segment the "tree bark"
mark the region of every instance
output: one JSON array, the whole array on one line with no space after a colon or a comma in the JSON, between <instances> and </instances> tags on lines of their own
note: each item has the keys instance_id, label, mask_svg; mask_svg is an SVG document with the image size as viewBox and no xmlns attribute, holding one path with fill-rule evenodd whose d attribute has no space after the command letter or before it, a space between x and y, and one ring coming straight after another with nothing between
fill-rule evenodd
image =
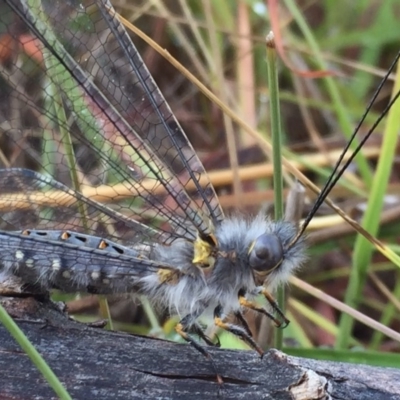
<instances>
[{"instance_id":1,"label":"tree bark","mask_svg":"<svg viewBox=\"0 0 400 400\"><path fill-rule=\"evenodd\" d=\"M253 351L234 351L209 348L219 373L225 382L222 386L216 382L216 375L209 361L189 346L152 338L107 331L72 321L56 304L45 298L29 297L3 297L0 301L42 355L74 399L191 399L277 399L294 400L317 399L391 400L400 399L400 370L343 363L313 360L288 356L275 350L269 351L262 360ZM57 397L36 368L4 327L0 324L0 399L52 399Z\"/></svg>"}]
</instances>

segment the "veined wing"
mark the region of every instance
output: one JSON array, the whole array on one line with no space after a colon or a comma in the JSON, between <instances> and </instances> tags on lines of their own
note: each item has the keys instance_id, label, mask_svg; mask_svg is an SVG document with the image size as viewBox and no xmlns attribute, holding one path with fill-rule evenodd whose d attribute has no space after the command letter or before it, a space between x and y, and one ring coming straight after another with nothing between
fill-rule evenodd
<instances>
[{"instance_id":1,"label":"veined wing","mask_svg":"<svg viewBox=\"0 0 400 400\"><path fill-rule=\"evenodd\" d=\"M47 176L25 169L9 168L0 170L0 187L7 188L8 193L4 192L0 198L0 218L3 222L0 226L3 230L9 227L13 229L24 230L31 226L37 229L58 229L60 224L56 221L64 221L63 229L72 229L79 232L85 231L94 234L101 235L115 241L119 242L121 233L117 229L118 225L123 225L126 230L124 236L125 242L134 243L140 243L149 247L156 243L169 244L173 240L180 237L177 233L165 232L160 229L152 228L87 197ZM84 208L84 213L80 215L77 204Z\"/></svg>"},{"instance_id":2,"label":"veined wing","mask_svg":"<svg viewBox=\"0 0 400 400\"><path fill-rule=\"evenodd\" d=\"M24 103L26 111L34 121L24 127L20 120L9 118L6 122L10 125L6 132L35 162L36 166L80 192L84 183L107 186L111 180L124 186L131 193L132 203L122 202L112 206L122 214L128 214L132 208L139 217L149 214L155 216L153 224L169 232L178 231L180 236L194 241L197 233L207 237L223 216L212 186L207 179L204 185L204 169L124 29L110 11L112 6L106 2L81 3L69 1L59 3L33 1L9 2L10 6L20 17L8 32L14 43L22 43L21 37L29 31L31 58L22 68L11 63L11 69L6 66L2 69L3 75L11 85L11 94L18 104ZM26 81L37 74L38 79L32 90ZM87 154L84 160L70 156L79 152ZM45 148L46 159L33 146ZM72 168L77 169L77 177L69 173ZM16 72L20 72L22 80L14 78ZM68 131L74 139L68 144ZM18 138L13 134L17 130L22 131ZM86 233L96 232L88 226ZM15 15L9 12L8 17L15 19ZM200 177L204 188L200 187Z\"/></svg>"}]
</instances>

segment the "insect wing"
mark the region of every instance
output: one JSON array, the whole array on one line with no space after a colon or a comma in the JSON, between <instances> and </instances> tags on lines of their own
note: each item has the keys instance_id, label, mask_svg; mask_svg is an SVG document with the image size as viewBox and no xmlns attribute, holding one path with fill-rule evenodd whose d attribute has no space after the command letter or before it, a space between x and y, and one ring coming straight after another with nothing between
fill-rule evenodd
<instances>
[{"instance_id":1,"label":"insect wing","mask_svg":"<svg viewBox=\"0 0 400 400\"><path fill-rule=\"evenodd\" d=\"M45 173L51 175L74 190L75 203L68 205L80 218L68 218L68 222L62 221L56 211L58 204L54 201L52 217L39 218L39 229L74 229L87 233L98 234L98 218L91 219L90 209L77 193L82 193L84 185L91 187L94 194L101 195L104 188L117 185L130 196L130 200L118 201L119 188L104 196L111 203L114 210L125 216L132 216L154 226L154 230L139 230L141 235L130 235L127 229L120 229L119 234L122 242L138 243L144 240L165 242L179 236L190 240L212 233L213 226L224 218L213 189L198 158L157 87L126 32L114 14L108 1L91 3L39 1L35 2L10 2L10 8L3 18L9 22L7 28L12 50L16 47L20 49L18 57L13 53L2 69L2 75L8 85L11 111L21 115L8 120L7 136L16 144L12 151L17 154L11 162L17 163L22 155ZM33 192L37 185L37 180L30 183L25 179L24 191Z\"/></svg>"},{"instance_id":2,"label":"insect wing","mask_svg":"<svg viewBox=\"0 0 400 400\"><path fill-rule=\"evenodd\" d=\"M7 227L13 229L24 230L30 227L40 228L43 221L45 229L59 229L59 220L67 221L68 225L64 224L63 228L73 229L80 225L98 233L102 233L110 239L118 242L120 238L119 233L112 226L122 225L129 230L129 242L134 243L140 243L150 246L155 243L169 244L172 234L152 228L122 214L98 202L92 200L88 197L56 181L50 177L25 169L9 168L0 170L0 186L6 188L10 192L2 194L0 201L1 218ZM78 202L85 209L83 216L77 213L74 205ZM91 220L81 220L87 215ZM127 232L124 239L128 239ZM56 210L53 205L57 204Z\"/></svg>"}]
</instances>

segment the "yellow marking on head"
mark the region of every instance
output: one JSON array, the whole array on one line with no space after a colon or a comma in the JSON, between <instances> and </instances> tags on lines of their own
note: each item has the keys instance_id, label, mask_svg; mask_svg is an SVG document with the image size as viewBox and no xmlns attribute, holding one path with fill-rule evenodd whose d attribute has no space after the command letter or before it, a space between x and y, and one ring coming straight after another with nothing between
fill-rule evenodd
<instances>
[{"instance_id":1,"label":"yellow marking on head","mask_svg":"<svg viewBox=\"0 0 400 400\"><path fill-rule=\"evenodd\" d=\"M283 258L281 259L280 259L278 263L268 271L267 270L268 274L272 272L278 268L282 263L283 262Z\"/></svg>"},{"instance_id":2,"label":"yellow marking on head","mask_svg":"<svg viewBox=\"0 0 400 400\"><path fill-rule=\"evenodd\" d=\"M255 245L256 241L254 240L251 244L248 251L248 254L250 254L253 249Z\"/></svg>"},{"instance_id":3,"label":"yellow marking on head","mask_svg":"<svg viewBox=\"0 0 400 400\"><path fill-rule=\"evenodd\" d=\"M261 284L267 279L270 274L274 271L282 264L283 260L283 257L275 266L268 270L264 271L258 271L254 269L253 268L253 272L255 276L260 282L261 280L260 284Z\"/></svg>"}]
</instances>

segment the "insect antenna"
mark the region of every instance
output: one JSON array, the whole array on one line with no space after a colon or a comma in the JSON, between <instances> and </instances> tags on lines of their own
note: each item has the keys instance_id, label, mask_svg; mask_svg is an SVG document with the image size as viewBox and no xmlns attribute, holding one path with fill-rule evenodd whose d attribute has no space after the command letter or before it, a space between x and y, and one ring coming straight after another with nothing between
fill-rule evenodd
<instances>
[{"instance_id":1,"label":"insect antenna","mask_svg":"<svg viewBox=\"0 0 400 400\"><path fill-rule=\"evenodd\" d=\"M343 174L359 152L381 121L387 114L393 105L400 96L400 90L396 93L382 112L364 137L360 141L353 152L341 167L341 164L351 145L354 141L366 117L370 111L384 85L393 71L400 57L400 51L399 51L374 93L369 104L356 127L335 165L334 169L318 196L313 206L306 217L298 232L287 248L291 248L300 238L304 233L307 227L320 207Z\"/></svg>"}]
</instances>

